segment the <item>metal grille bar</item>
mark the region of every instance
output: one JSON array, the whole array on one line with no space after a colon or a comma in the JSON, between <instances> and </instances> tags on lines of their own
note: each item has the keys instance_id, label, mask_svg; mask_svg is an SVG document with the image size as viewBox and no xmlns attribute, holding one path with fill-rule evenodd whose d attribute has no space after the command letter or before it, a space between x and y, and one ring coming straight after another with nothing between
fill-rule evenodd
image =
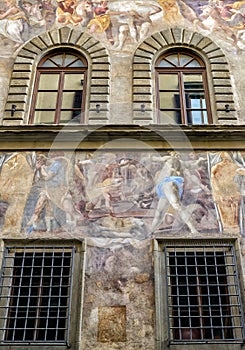
<instances>
[{"instance_id":1,"label":"metal grille bar","mask_svg":"<svg viewBox=\"0 0 245 350\"><path fill-rule=\"evenodd\" d=\"M68 330L70 310L70 302L72 283L72 273L74 253L75 247L42 247L38 246L34 247L20 246L12 247L10 246L5 248L4 259L1 274L0 325L0 342L5 343L60 343L64 344L68 342Z\"/></svg>"},{"instance_id":2,"label":"metal grille bar","mask_svg":"<svg viewBox=\"0 0 245 350\"><path fill-rule=\"evenodd\" d=\"M227 245L223 246L217 245L215 246L165 246L166 279L167 289L167 303L169 327L169 340L175 342L191 341L195 342L199 341L204 342L210 341L217 342L229 341L234 342L243 342L244 336L244 324L238 275L237 272L235 255L233 245Z\"/></svg>"}]
</instances>

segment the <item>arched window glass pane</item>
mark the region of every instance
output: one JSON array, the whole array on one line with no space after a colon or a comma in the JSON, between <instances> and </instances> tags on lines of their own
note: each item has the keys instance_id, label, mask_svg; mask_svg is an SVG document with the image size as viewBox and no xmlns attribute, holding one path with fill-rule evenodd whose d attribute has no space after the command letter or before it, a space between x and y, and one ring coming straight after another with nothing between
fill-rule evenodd
<instances>
[{"instance_id":1,"label":"arched window glass pane","mask_svg":"<svg viewBox=\"0 0 245 350\"><path fill-rule=\"evenodd\" d=\"M72 55L66 55L64 58L64 67L68 67L69 66L75 61L77 61L77 58Z\"/></svg>"},{"instance_id":2,"label":"arched window glass pane","mask_svg":"<svg viewBox=\"0 0 245 350\"><path fill-rule=\"evenodd\" d=\"M200 67L201 66L199 62L196 60L192 60L185 66L188 67Z\"/></svg>"},{"instance_id":3,"label":"arched window glass pane","mask_svg":"<svg viewBox=\"0 0 245 350\"><path fill-rule=\"evenodd\" d=\"M198 60L196 59L192 56L185 54L179 53L175 53L177 54L171 54L167 55L162 58L157 65L159 67L169 67L173 66L178 67L199 67L201 66Z\"/></svg>"},{"instance_id":4,"label":"arched window glass pane","mask_svg":"<svg viewBox=\"0 0 245 350\"><path fill-rule=\"evenodd\" d=\"M166 57L168 61L172 63L173 65L178 66L179 65L178 60L178 56L176 55L170 55Z\"/></svg>"},{"instance_id":5,"label":"arched window glass pane","mask_svg":"<svg viewBox=\"0 0 245 350\"><path fill-rule=\"evenodd\" d=\"M38 66L41 67L86 67L82 59L74 55L68 54L59 54L57 55L53 55L52 57L48 58L42 63Z\"/></svg>"},{"instance_id":6,"label":"arched window glass pane","mask_svg":"<svg viewBox=\"0 0 245 350\"><path fill-rule=\"evenodd\" d=\"M65 52L61 51L46 57L39 63L37 70L32 108L30 115L30 122L35 124L44 123L54 124L65 123L72 121L80 122L83 114L84 104L85 98L87 66L86 61L80 54L73 54L73 52Z\"/></svg>"},{"instance_id":7,"label":"arched window glass pane","mask_svg":"<svg viewBox=\"0 0 245 350\"><path fill-rule=\"evenodd\" d=\"M84 63L82 63L84 62L78 59L72 61L68 63L67 62L67 66L72 67L86 67Z\"/></svg>"},{"instance_id":8,"label":"arched window glass pane","mask_svg":"<svg viewBox=\"0 0 245 350\"><path fill-rule=\"evenodd\" d=\"M193 58L188 55L181 54L179 58L180 63L179 64L180 68L182 66L184 66L188 64L188 62L192 61Z\"/></svg>"},{"instance_id":9,"label":"arched window glass pane","mask_svg":"<svg viewBox=\"0 0 245 350\"><path fill-rule=\"evenodd\" d=\"M63 56L61 55L56 55L58 56L53 56L49 59L57 65L55 66L59 66L59 67L63 66Z\"/></svg>"},{"instance_id":10,"label":"arched window glass pane","mask_svg":"<svg viewBox=\"0 0 245 350\"><path fill-rule=\"evenodd\" d=\"M173 65L167 61L165 60L161 60L158 65L158 67L173 67Z\"/></svg>"},{"instance_id":11,"label":"arched window glass pane","mask_svg":"<svg viewBox=\"0 0 245 350\"><path fill-rule=\"evenodd\" d=\"M58 66L60 65L57 65L54 61L50 60L45 61L42 65L42 67L48 67L53 68Z\"/></svg>"}]
</instances>

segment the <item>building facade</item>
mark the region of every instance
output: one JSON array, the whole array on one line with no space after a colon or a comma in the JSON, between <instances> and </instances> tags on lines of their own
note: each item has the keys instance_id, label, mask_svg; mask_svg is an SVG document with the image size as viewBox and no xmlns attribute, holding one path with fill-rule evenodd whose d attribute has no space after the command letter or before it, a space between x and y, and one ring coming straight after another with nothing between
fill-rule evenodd
<instances>
[{"instance_id":1,"label":"building facade","mask_svg":"<svg viewBox=\"0 0 245 350\"><path fill-rule=\"evenodd\" d=\"M0 316L0 347L5 350L54 349L95 350L114 349L137 350L243 349L245 336L244 321L245 199L245 148L244 137L245 85L242 73L245 66L245 1L190 0L142 1L39 0L21 1L3 0L0 13L0 234L1 243Z\"/></svg>"}]
</instances>

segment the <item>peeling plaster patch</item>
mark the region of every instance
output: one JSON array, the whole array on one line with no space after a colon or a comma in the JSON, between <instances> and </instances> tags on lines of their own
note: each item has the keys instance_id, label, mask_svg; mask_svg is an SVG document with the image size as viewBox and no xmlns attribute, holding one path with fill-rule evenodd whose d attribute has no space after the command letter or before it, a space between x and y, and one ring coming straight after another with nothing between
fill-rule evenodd
<instances>
[{"instance_id":1,"label":"peeling plaster patch","mask_svg":"<svg viewBox=\"0 0 245 350\"><path fill-rule=\"evenodd\" d=\"M99 318L98 329L98 342L126 342L126 306L111 306L109 307L99 307L98 314Z\"/></svg>"}]
</instances>

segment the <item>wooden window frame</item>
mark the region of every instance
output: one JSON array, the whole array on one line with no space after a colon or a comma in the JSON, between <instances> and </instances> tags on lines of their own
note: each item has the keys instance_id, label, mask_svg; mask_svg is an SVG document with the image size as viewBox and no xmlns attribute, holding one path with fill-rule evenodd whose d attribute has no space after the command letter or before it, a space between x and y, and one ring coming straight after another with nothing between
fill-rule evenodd
<instances>
[{"instance_id":1,"label":"wooden window frame","mask_svg":"<svg viewBox=\"0 0 245 350\"><path fill-rule=\"evenodd\" d=\"M53 51L41 59L37 67L35 80L34 84L33 95L30 112L29 124L35 124L35 115L37 99L39 88L40 78L41 74L50 74L51 77L53 73L54 74L59 74L59 79L58 83L57 96L54 119L50 124L60 124L60 120L62 101L64 82L65 75L75 73L84 75L84 79L82 83L83 87L82 92L82 101L80 109L80 118L79 122L82 123L84 122L84 117L86 93L88 64L86 60L81 54L74 50L69 49L69 50L62 49ZM85 67L41 67L44 63L54 56L58 55L61 54L65 55L70 54L76 57L82 61ZM45 107L40 110L45 111ZM77 110L72 108L70 111Z\"/></svg>"},{"instance_id":2,"label":"wooden window frame","mask_svg":"<svg viewBox=\"0 0 245 350\"><path fill-rule=\"evenodd\" d=\"M175 50L171 50L166 52L158 58L155 65L156 77L156 105L158 112L158 123L160 123L160 119L161 111L180 111L180 117L181 119L179 124L188 125L192 125L192 123L188 123L188 118L187 111L190 109L186 107L186 101L184 84L184 80L183 78L184 74L198 74L202 76L203 88L206 105L208 124L212 123L211 111L211 107L209 95L206 67L202 59L198 56L189 51L181 50L177 51ZM178 91L180 102L180 108L164 109L160 109L160 99L159 76L162 74L176 74L178 77L178 84L179 86ZM191 57L199 63L201 67L187 67L183 66L169 67L158 67L159 63L171 54L176 54L180 63L180 55L185 54ZM165 90L168 92L173 90Z\"/></svg>"}]
</instances>

